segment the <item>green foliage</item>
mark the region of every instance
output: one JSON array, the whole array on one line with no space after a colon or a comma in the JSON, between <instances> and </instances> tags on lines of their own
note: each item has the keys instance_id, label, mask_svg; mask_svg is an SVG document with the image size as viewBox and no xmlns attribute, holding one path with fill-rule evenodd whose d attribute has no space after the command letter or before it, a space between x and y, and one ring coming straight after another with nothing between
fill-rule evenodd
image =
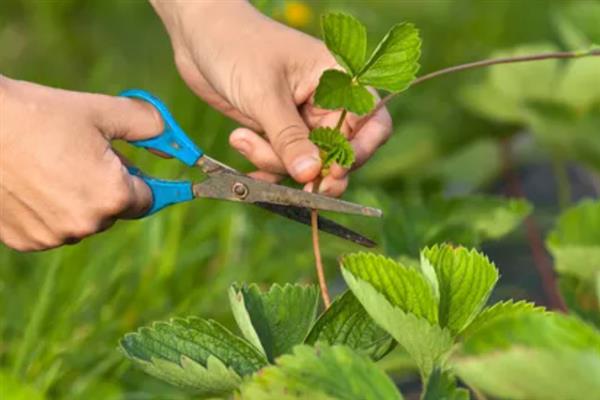
<instances>
[{"instance_id":1,"label":"green foliage","mask_svg":"<svg viewBox=\"0 0 600 400\"><path fill-rule=\"evenodd\" d=\"M600 92L599 85L589 84L596 79L600 63L598 56L561 62L557 60L546 60L542 62L512 64L492 67L487 71L487 77L483 82L467 86L461 91L464 104L474 112L498 122L516 124L530 129L538 140L557 156L583 162L593 168L600 169L600 137L597 133L597 127L600 120ZM495 53L492 57L498 57L540 53L557 50L555 46L543 44L521 46L509 51Z\"/></svg>"},{"instance_id":2,"label":"green foliage","mask_svg":"<svg viewBox=\"0 0 600 400\"><path fill-rule=\"evenodd\" d=\"M598 379L600 375L600 360L596 354L561 350L552 352L539 349L515 347L506 351L489 353L479 356L465 357L459 360L455 367L460 377L469 384L500 398L520 400L576 400L587 398L591 393L600 393L600 387Z\"/></svg>"},{"instance_id":3,"label":"green foliage","mask_svg":"<svg viewBox=\"0 0 600 400\"><path fill-rule=\"evenodd\" d=\"M437 323L438 318L434 293L430 285L419 271L404 266L389 258L371 253L355 253L343 257L341 262L345 273L349 273L355 278L368 283L377 292L383 295L391 305L432 323ZM356 296L360 299L360 295L355 292Z\"/></svg>"},{"instance_id":4,"label":"green foliage","mask_svg":"<svg viewBox=\"0 0 600 400\"><path fill-rule=\"evenodd\" d=\"M4 399L19 400L44 400L45 396L32 385L28 385L20 381L10 374L10 373L0 370L0 398Z\"/></svg>"},{"instance_id":5,"label":"green foliage","mask_svg":"<svg viewBox=\"0 0 600 400\"><path fill-rule=\"evenodd\" d=\"M567 210L559 217L555 227L547 237L546 244L554 258L556 271L560 274L559 281L559 286L569 309L586 319L600 326L600 297L596 294L597 283L600 278L600 200L585 200Z\"/></svg>"},{"instance_id":6,"label":"green foliage","mask_svg":"<svg viewBox=\"0 0 600 400\"><path fill-rule=\"evenodd\" d=\"M338 13L331 13L322 16L322 30L325 43L346 72L335 70L328 70L323 73L315 94L315 104L326 109L345 109L360 115L366 114L375 107L375 97L367 90L366 85L396 93L407 88L414 79L419 67L418 62L421 42L417 29L411 24L403 23L393 26L376 48L369 58L365 62L367 41L366 28L352 16Z\"/></svg>"},{"instance_id":7,"label":"green foliage","mask_svg":"<svg viewBox=\"0 0 600 400\"><path fill-rule=\"evenodd\" d=\"M470 251L462 247L455 248L448 245L442 245L425 249L422 253L421 267L423 267L425 276L431 279L439 300L439 308L438 313L440 326L448 328L454 335L459 333L474 319L484 306L498 278L498 272L494 264L490 262L488 258L474 250ZM433 273L428 273L427 270L433 270Z\"/></svg>"},{"instance_id":8,"label":"green foliage","mask_svg":"<svg viewBox=\"0 0 600 400\"><path fill-rule=\"evenodd\" d=\"M400 23L391 28L390 30L378 45L369 59L362 69L358 77L360 83L393 92L399 92L407 88L414 79L419 67L418 60L420 56L420 52L421 40L417 30L413 24L407 23Z\"/></svg>"},{"instance_id":9,"label":"green foliage","mask_svg":"<svg viewBox=\"0 0 600 400\"><path fill-rule=\"evenodd\" d=\"M448 241L470 247L480 246L484 241L499 239L516 229L523 220L531 211L532 207L527 201L520 199L509 199L486 195L471 195L462 197L446 198L439 196L424 199L411 197L391 198L379 196L385 202L380 206L385 209L388 216L384 219L382 228L385 235L385 252L389 255L409 255L418 258L420 249L427 246Z\"/></svg>"},{"instance_id":10,"label":"green foliage","mask_svg":"<svg viewBox=\"0 0 600 400\"><path fill-rule=\"evenodd\" d=\"M266 358L255 348L233 334L216 322L193 317L186 319L173 319L169 322L157 322L151 327L142 328L125 336L120 343L123 353L146 372L171 384L191 390L204 397L225 395L232 392L239 384L242 376L255 372L267 363Z\"/></svg>"},{"instance_id":11,"label":"green foliage","mask_svg":"<svg viewBox=\"0 0 600 400\"><path fill-rule=\"evenodd\" d=\"M304 399L328 400L339 399L363 399L367 400L392 399L402 400L402 396L398 391L393 381L370 360L366 357L358 354L345 346L334 346L318 345L317 347L299 346L294 349L293 354L283 356L278 359L276 365L265 368L241 387L242 398L259 400Z\"/></svg>"},{"instance_id":12,"label":"green foliage","mask_svg":"<svg viewBox=\"0 0 600 400\"><path fill-rule=\"evenodd\" d=\"M324 41L328 48L334 55L338 61L352 76L356 76L362 68L366 59L367 43L367 38L366 27L359 21L350 15L338 13L331 13L323 16L321 20L323 37Z\"/></svg>"},{"instance_id":13,"label":"green foliage","mask_svg":"<svg viewBox=\"0 0 600 400\"><path fill-rule=\"evenodd\" d=\"M392 337L375 323L351 291L346 291L332 302L331 306L321 315L313 327L305 342L310 345L322 342L331 345L345 345L358 352L377 360L381 358L391 350L394 344Z\"/></svg>"},{"instance_id":14,"label":"green foliage","mask_svg":"<svg viewBox=\"0 0 600 400\"><path fill-rule=\"evenodd\" d=\"M321 108L330 109L345 109L359 115L364 115L373 109L375 105L375 99L373 95L366 87L356 84L351 76L341 71L335 70L325 70L321 77L314 96L316 104Z\"/></svg>"},{"instance_id":15,"label":"green foliage","mask_svg":"<svg viewBox=\"0 0 600 400\"><path fill-rule=\"evenodd\" d=\"M450 332L437 326L437 306L432 288L424 277L416 270L407 268L385 257L367 253L359 253L345 256L341 261L344 279L356 297L374 320L391 335L408 352L418 365L422 375L425 379L436 365L440 364L452 345Z\"/></svg>"},{"instance_id":16,"label":"green foliage","mask_svg":"<svg viewBox=\"0 0 600 400\"><path fill-rule=\"evenodd\" d=\"M555 265L557 272L576 276L586 280L592 279L596 274L600 273L600 201L586 200L564 212L559 218L555 228L549 235L547 239L547 245L556 261Z\"/></svg>"},{"instance_id":17,"label":"green foliage","mask_svg":"<svg viewBox=\"0 0 600 400\"><path fill-rule=\"evenodd\" d=\"M257 285L234 285L230 286L229 295L232 311L238 325L245 338L257 348L261 349L270 362L280 355L290 352L293 346L303 342L316 318L316 314L319 301L319 294L316 285L306 286L288 284L281 286L276 284L271 286L267 292L262 292Z\"/></svg>"},{"instance_id":18,"label":"green foliage","mask_svg":"<svg viewBox=\"0 0 600 400\"><path fill-rule=\"evenodd\" d=\"M487 307L471 322L466 330L462 332L462 336L467 337L476 332L482 327L489 323L492 323L498 319L509 317L519 317L525 315L540 313L542 314L546 312L543 307L539 307L532 303L524 301L517 301L509 300L507 301L499 302L489 307Z\"/></svg>"},{"instance_id":19,"label":"green foliage","mask_svg":"<svg viewBox=\"0 0 600 400\"><path fill-rule=\"evenodd\" d=\"M453 367L466 382L492 395L503 398L536 400L540 399L563 400L586 398L592 393L600 393L600 383L597 378L600 373L600 332L575 318L554 313L534 313L529 312L495 319L490 321L473 335L467 338L452 361Z\"/></svg>"},{"instance_id":20,"label":"green foliage","mask_svg":"<svg viewBox=\"0 0 600 400\"><path fill-rule=\"evenodd\" d=\"M456 379L450 372L442 370L438 368L433 371L428 381L427 385L421 398L423 400L469 400L470 398L469 391L465 389L461 389L457 388Z\"/></svg>"},{"instance_id":21,"label":"green foliage","mask_svg":"<svg viewBox=\"0 0 600 400\"><path fill-rule=\"evenodd\" d=\"M325 127L319 127L311 131L309 137L312 142L320 148L321 152L322 167L325 171L334 163L335 163L344 168L350 168L355 160L355 155L353 147L343 134L337 129Z\"/></svg>"}]
</instances>

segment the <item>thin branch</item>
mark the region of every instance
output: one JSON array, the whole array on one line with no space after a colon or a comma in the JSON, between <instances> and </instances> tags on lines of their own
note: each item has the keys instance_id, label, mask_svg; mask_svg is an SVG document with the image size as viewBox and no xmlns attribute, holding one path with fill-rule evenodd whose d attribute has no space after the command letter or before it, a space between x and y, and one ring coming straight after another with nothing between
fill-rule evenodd
<instances>
[{"instance_id":1,"label":"thin branch","mask_svg":"<svg viewBox=\"0 0 600 400\"><path fill-rule=\"evenodd\" d=\"M318 223L318 211L315 209L311 209L311 226L313 250L315 258L315 265L322 299L326 309L330 307L331 302L324 271L320 249ZM318 176L313 183L312 193L318 193L319 187L322 179Z\"/></svg>"},{"instance_id":2,"label":"thin branch","mask_svg":"<svg viewBox=\"0 0 600 400\"><path fill-rule=\"evenodd\" d=\"M434 78L444 75L467 70L491 66L493 65L515 63L553 59L563 59L578 58L592 56L600 56L600 48L587 51L577 51L551 52L531 55L488 59L449 67L423 75L417 78L411 83L411 87ZM401 92L391 93L384 97L368 115L360 120L355 129L357 131L375 114L381 109L393 98Z\"/></svg>"},{"instance_id":3,"label":"thin branch","mask_svg":"<svg viewBox=\"0 0 600 400\"><path fill-rule=\"evenodd\" d=\"M318 223L318 211L315 209L311 209L311 227L313 250L315 258L315 264L321 295L326 309L330 307L331 302L324 271L320 249ZM341 129L348 111L344 109L341 114L335 128L337 130ZM321 181L321 176L318 176L313 182L312 193L318 193Z\"/></svg>"}]
</instances>

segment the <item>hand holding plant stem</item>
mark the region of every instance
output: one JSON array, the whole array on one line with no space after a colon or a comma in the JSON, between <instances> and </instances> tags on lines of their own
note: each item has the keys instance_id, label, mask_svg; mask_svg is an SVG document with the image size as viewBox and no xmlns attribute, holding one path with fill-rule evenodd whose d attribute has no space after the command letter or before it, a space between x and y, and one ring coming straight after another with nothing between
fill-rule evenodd
<instances>
[{"instance_id":1,"label":"hand holding plant stem","mask_svg":"<svg viewBox=\"0 0 600 400\"><path fill-rule=\"evenodd\" d=\"M322 125L335 124L339 112L315 106L312 99L322 71L340 67L322 41L265 17L246 0L213 0L190 1L150 0L161 18L171 39L176 64L181 76L192 91L216 109L237 121L245 127L232 131L228 142L255 166L256 170L250 173L252 177L272 182L278 181L288 174L299 183L306 184L315 179L320 172L319 149L307 139L310 129ZM365 163L387 139L391 132L391 117L383 108L370 122L355 132L351 141L357 150L357 164ZM339 170L323 179L320 192L332 196L340 196L348 186L347 170ZM359 117L355 115L347 119L347 125L357 125Z\"/></svg>"}]
</instances>

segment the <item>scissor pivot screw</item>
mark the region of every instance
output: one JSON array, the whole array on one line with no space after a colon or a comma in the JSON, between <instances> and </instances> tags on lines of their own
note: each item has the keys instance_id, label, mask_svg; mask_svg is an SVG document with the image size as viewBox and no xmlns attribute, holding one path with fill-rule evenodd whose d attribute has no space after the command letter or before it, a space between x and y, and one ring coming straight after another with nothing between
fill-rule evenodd
<instances>
[{"instance_id":1,"label":"scissor pivot screw","mask_svg":"<svg viewBox=\"0 0 600 400\"><path fill-rule=\"evenodd\" d=\"M248 195L248 187L244 184L239 182L235 182L232 188L233 193L238 197L238 198L243 199Z\"/></svg>"}]
</instances>

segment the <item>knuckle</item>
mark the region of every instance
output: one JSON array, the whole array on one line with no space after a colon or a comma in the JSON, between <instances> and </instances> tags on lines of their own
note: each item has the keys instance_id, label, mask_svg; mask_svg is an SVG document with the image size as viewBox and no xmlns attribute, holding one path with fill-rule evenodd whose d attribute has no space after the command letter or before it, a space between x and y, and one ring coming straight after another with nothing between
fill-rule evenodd
<instances>
[{"instance_id":1,"label":"knuckle","mask_svg":"<svg viewBox=\"0 0 600 400\"><path fill-rule=\"evenodd\" d=\"M62 233L56 243L52 243L55 247L62 244L69 243L84 238L93 234L97 232L98 228L98 223L92 218L86 217L88 218L80 218L74 219L72 223L62 231Z\"/></svg>"},{"instance_id":2,"label":"knuckle","mask_svg":"<svg viewBox=\"0 0 600 400\"><path fill-rule=\"evenodd\" d=\"M131 202L131 190L126 177L122 169L123 169L122 165L119 165L119 171L115 174L111 174L111 177L109 181L105 186L106 190L103 190L102 203L100 207L100 213L103 217L116 215L128 208Z\"/></svg>"},{"instance_id":3,"label":"knuckle","mask_svg":"<svg viewBox=\"0 0 600 400\"><path fill-rule=\"evenodd\" d=\"M287 155L295 148L306 143L308 139L307 135L301 127L297 125L290 125L279 132L276 141L275 145L277 152L281 154L285 157Z\"/></svg>"},{"instance_id":4,"label":"knuckle","mask_svg":"<svg viewBox=\"0 0 600 400\"><path fill-rule=\"evenodd\" d=\"M112 216L120 213L127 209L131 203L131 199L129 191L127 187L122 187L110 194L110 197L105 201L104 208L107 214Z\"/></svg>"}]
</instances>

